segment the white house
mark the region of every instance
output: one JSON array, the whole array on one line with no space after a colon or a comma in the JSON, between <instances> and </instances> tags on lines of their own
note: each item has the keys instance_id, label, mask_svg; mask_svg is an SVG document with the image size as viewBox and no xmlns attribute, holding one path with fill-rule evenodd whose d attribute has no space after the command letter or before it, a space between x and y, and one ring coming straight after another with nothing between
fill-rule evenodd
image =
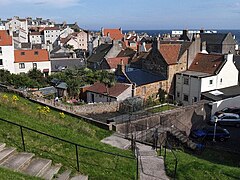
<instances>
[{"instance_id":1,"label":"white house","mask_svg":"<svg viewBox=\"0 0 240 180\"><path fill-rule=\"evenodd\" d=\"M175 100L181 102L185 105L191 104L200 100L201 100L201 93L205 92L224 88L233 86L238 85L238 71L233 61L233 54L228 54L224 55L220 54L207 54L199 53L195 58L187 71L182 72L176 74L176 83Z\"/></svg>"},{"instance_id":2,"label":"white house","mask_svg":"<svg viewBox=\"0 0 240 180\"><path fill-rule=\"evenodd\" d=\"M68 25L67 27L63 29L60 33L60 38L65 38L69 35L75 32L73 31L75 30L71 29Z\"/></svg>"},{"instance_id":3,"label":"white house","mask_svg":"<svg viewBox=\"0 0 240 180\"><path fill-rule=\"evenodd\" d=\"M44 37L43 33L39 32L30 32L29 37L29 41L33 44L43 44L44 42Z\"/></svg>"},{"instance_id":4,"label":"white house","mask_svg":"<svg viewBox=\"0 0 240 180\"><path fill-rule=\"evenodd\" d=\"M69 45L73 46L73 49L77 49L88 50L89 35L88 31L87 31L80 29L80 31L79 32L75 32L71 34L65 38L62 38L61 41L63 45Z\"/></svg>"},{"instance_id":5,"label":"white house","mask_svg":"<svg viewBox=\"0 0 240 180\"><path fill-rule=\"evenodd\" d=\"M57 27L46 27L46 29L45 27L43 31L44 35L44 44L47 44L45 45L50 44L57 45L58 42L56 41L59 39L60 33L60 29Z\"/></svg>"},{"instance_id":6,"label":"white house","mask_svg":"<svg viewBox=\"0 0 240 180\"><path fill-rule=\"evenodd\" d=\"M21 18L14 16L16 17L14 17L9 21L5 24L6 30L9 30L10 34L11 35L13 36L15 41L17 42L15 43L27 43L28 41L28 26L27 19L19 19Z\"/></svg>"},{"instance_id":7,"label":"white house","mask_svg":"<svg viewBox=\"0 0 240 180\"><path fill-rule=\"evenodd\" d=\"M34 68L38 69L46 75L50 74L51 70L51 65L48 51L45 49L36 49L32 50L14 50L15 61L14 62L15 72L16 74L21 73L21 72L26 73L30 70Z\"/></svg>"},{"instance_id":8,"label":"white house","mask_svg":"<svg viewBox=\"0 0 240 180\"><path fill-rule=\"evenodd\" d=\"M125 100L127 98L132 96L132 88L131 84L119 83L117 83L113 86L108 88L108 91L106 87L103 83L100 83L98 82L93 85L87 88L86 92L87 94L87 102L90 103L106 102L119 101Z\"/></svg>"},{"instance_id":9,"label":"white house","mask_svg":"<svg viewBox=\"0 0 240 180\"><path fill-rule=\"evenodd\" d=\"M15 72L14 65L14 49L12 37L8 34L8 31L4 30L0 30L0 69L5 69L13 73Z\"/></svg>"}]
</instances>

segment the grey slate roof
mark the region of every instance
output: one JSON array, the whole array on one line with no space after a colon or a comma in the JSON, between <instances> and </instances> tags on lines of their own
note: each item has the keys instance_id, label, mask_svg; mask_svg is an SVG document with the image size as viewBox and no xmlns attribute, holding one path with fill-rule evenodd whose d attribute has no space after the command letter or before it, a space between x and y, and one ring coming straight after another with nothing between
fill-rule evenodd
<instances>
[{"instance_id":1,"label":"grey slate roof","mask_svg":"<svg viewBox=\"0 0 240 180\"><path fill-rule=\"evenodd\" d=\"M80 59L67 58L65 59L51 59L51 72L57 72L63 70L67 68L80 68L85 66L85 62Z\"/></svg>"},{"instance_id":2,"label":"grey slate roof","mask_svg":"<svg viewBox=\"0 0 240 180\"><path fill-rule=\"evenodd\" d=\"M240 55L234 55L233 59L234 61L234 63L237 69L240 71Z\"/></svg>"},{"instance_id":3,"label":"grey slate roof","mask_svg":"<svg viewBox=\"0 0 240 180\"><path fill-rule=\"evenodd\" d=\"M51 86L50 87L40 88L39 90L42 94L44 96L55 94L57 91L55 87Z\"/></svg>"},{"instance_id":4,"label":"grey slate roof","mask_svg":"<svg viewBox=\"0 0 240 180\"><path fill-rule=\"evenodd\" d=\"M225 33L202 33L200 34L201 40L202 42L206 41L208 45L209 44L222 44L222 43L226 37L228 35Z\"/></svg>"},{"instance_id":5,"label":"grey slate roof","mask_svg":"<svg viewBox=\"0 0 240 180\"><path fill-rule=\"evenodd\" d=\"M150 73L146 71L144 71L140 69L137 69L132 71L126 72L126 74L132 83L136 83L137 86L139 86L152 83L160 81L167 80L165 79L167 78L162 75L158 75Z\"/></svg>"},{"instance_id":6,"label":"grey slate roof","mask_svg":"<svg viewBox=\"0 0 240 180\"><path fill-rule=\"evenodd\" d=\"M240 94L240 86L231 86L233 87L222 88L224 89L219 89L217 90L221 92L224 94L216 95L215 95L209 92L211 92L213 91L202 93L203 98L206 99L214 101L217 101L233 97L239 96Z\"/></svg>"},{"instance_id":7,"label":"grey slate roof","mask_svg":"<svg viewBox=\"0 0 240 180\"><path fill-rule=\"evenodd\" d=\"M67 83L63 82L60 83L55 87L61 89L65 89L66 90L68 86L67 87Z\"/></svg>"},{"instance_id":8,"label":"grey slate roof","mask_svg":"<svg viewBox=\"0 0 240 180\"><path fill-rule=\"evenodd\" d=\"M100 62L102 60L112 47L112 44L101 44L94 52L94 54L93 54L89 57L87 61L90 62Z\"/></svg>"}]
</instances>

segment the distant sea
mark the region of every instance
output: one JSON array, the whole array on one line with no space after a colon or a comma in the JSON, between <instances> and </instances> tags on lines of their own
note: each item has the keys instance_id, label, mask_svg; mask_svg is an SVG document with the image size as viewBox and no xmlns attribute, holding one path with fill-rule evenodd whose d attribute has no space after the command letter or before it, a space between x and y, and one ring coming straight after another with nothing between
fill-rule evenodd
<instances>
[{"instance_id":1,"label":"distant sea","mask_svg":"<svg viewBox=\"0 0 240 180\"><path fill-rule=\"evenodd\" d=\"M135 31L137 33L142 33L144 32L151 36L158 36L160 33L160 35L165 34L171 34L171 31L173 30L123 30L123 33L131 31ZM219 33L226 33L231 32L234 36L235 34L236 39L238 44L240 45L240 30L215 30ZM208 29L206 30L210 30L212 29Z\"/></svg>"}]
</instances>

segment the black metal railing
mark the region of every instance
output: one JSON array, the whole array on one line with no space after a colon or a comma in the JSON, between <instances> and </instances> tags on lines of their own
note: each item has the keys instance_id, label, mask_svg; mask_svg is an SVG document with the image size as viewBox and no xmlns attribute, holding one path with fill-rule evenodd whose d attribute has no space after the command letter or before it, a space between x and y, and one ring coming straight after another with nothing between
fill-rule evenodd
<instances>
[{"instance_id":1,"label":"black metal railing","mask_svg":"<svg viewBox=\"0 0 240 180\"><path fill-rule=\"evenodd\" d=\"M138 154L135 153L135 156L128 156L115 153L91 147L83 145L66 140L49 134L33 129L19 124L14 122L13 122L0 118L0 121L5 122L14 126L16 126L20 128L20 130L22 145L23 151L26 151L26 147L24 135L24 129L31 131L35 133L43 135L69 144L75 146L76 156L76 163L77 171L80 171L79 158L78 151L79 147L98 152L119 157L125 158L133 160L136 160L136 168L137 166L136 173L136 179L138 179ZM135 146L136 148L136 143ZM135 151L135 148L134 149Z\"/></svg>"},{"instance_id":2,"label":"black metal railing","mask_svg":"<svg viewBox=\"0 0 240 180\"><path fill-rule=\"evenodd\" d=\"M159 148L160 148L160 157L162 154L162 145L164 148L164 156L163 154L164 160L164 164L167 170L166 160L167 162L167 149L170 150L170 151L173 155L175 163L174 164L174 171L173 176L172 174L173 179L177 179L176 178L178 163L178 159L173 149L168 140L168 132L166 137L160 146L156 147Z\"/></svg>"}]
</instances>

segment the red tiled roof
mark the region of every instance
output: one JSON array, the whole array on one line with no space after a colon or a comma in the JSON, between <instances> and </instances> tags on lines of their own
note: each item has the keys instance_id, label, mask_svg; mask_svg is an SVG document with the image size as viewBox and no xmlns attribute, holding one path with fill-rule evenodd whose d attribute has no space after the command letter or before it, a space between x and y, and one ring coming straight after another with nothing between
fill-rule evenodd
<instances>
[{"instance_id":1,"label":"red tiled roof","mask_svg":"<svg viewBox=\"0 0 240 180\"><path fill-rule=\"evenodd\" d=\"M45 26L44 31L47 30L60 30L60 28L58 27L46 27Z\"/></svg>"},{"instance_id":2,"label":"red tiled roof","mask_svg":"<svg viewBox=\"0 0 240 180\"><path fill-rule=\"evenodd\" d=\"M115 85L109 88L108 87L109 95L109 96L113 97L117 97L122 93L128 88L132 85L120 83L116 83ZM104 94L104 96L107 92L106 91L106 86L102 83L97 82L95 83L91 86L87 88L87 91L89 91L100 94Z\"/></svg>"},{"instance_id":3,"label":"red tiled roof","mask_svg":"<svg viewBox=\"0 0 240 180\"><path fill-rule=\"evenodd\" d=\"M0 30L0 46L12 46L12 37L8 34L6 30Z\"/></svg>"},{"instance_id":4,"label":"red tiled roof","mask_svg":"<svg viewBox=\"0 0 240 180\"><path fill-rule=\"evenodd\" d=\"M152 43L146 43L145 46L146 50L149 51L152 47Z\"/></svg>"},{"instance_id":5,"label":"red tiled roof","mask_svg":"<svg viewBox=\"0 0 240 180\"><path fill-rule=\"evenodd\" d=\"M49 61L49 55L47 50L43 49L36 49L32 50L14 50L15 61L16 63L21 62L38 62Z\"/></svg>"},{"instance_id":6,"label":"red tiled roof","mask_svg":"<svg viewBox=\"0 0 240 180\"><path fill-rule=\"evenodd\" d=\"M120 29L103 29L103 35L106 36L107 36L109 32L110 37L114 40L121 40L122 39L124 35L122 33Z\"/></svg>"},{"instance_id":7,"label":"red tiled roof","mask_svg":"<svg viewBox=\"0 0 240 180\"><path fill-rule=\"evenodd\" d=\"M116 57L114 58L109 58L106 60L108 64L110 67L110 69L116 69L118 64L119 64L123 63L124 65L128 64L129 57Z\"/></svg>"},{"instance_id":8,"label":"red tiled roof","mask_svg":"<svg viewBox=\"0 0 240 180\"><path fill-rule=\"evenodd\" d=\"M168 65L175 64L178 62L179 55L181 47L181 44L160 44L160 50L159 50L162 55L166 61Z\"/></svg>"},{"instance_id":9,"label":"red tiled roof","mask_svg":"<svg viewBox=\"0 0 240 180\"><path fill-rule=\"evenodd\" d=\"M224 61L224 55L218 54L208 54L198 53L197 55L190 66L189 69L191 71L201 72L211 74L215 74L216 72L221 66Z\"/></svg>"}]
</instances>

